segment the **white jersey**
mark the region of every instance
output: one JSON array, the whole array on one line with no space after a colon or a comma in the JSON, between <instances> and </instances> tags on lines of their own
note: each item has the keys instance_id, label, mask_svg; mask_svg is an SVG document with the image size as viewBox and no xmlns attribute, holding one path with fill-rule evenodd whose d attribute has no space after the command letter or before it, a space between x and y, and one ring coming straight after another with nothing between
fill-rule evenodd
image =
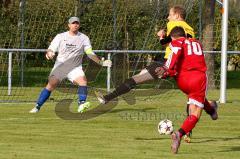
<instances>
[{"instance_id":1,"label":"white jersey","mask_svg":"<svg viewBox=\"0 0 240 159\"><path fill-rule=\"evenodd\" d=\"M85 34L78 32L77 35L74 36L70 35L68 31L67 32L61 33L56 35L54 39L52 41L48 49L52 50L54 53L57 52L58 52L56 63L66 63L70 64L75 67L81 65L82 63L82 59L84 54L87 50L92 48L89 38Z\"/></svg>"}]
</instances>

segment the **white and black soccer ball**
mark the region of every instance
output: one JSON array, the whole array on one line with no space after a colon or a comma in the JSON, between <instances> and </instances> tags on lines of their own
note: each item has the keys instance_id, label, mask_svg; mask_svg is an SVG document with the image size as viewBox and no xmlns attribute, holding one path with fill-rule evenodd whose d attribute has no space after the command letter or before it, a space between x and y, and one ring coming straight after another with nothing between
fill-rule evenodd
<instances>
[{"instance_id":1,"label":"white and black soccer ball","mask_svg":"<svg viewBox=\"0 0 240 159\"><path fill-rule=\"evenodd\" d=\"M165 119L161 121L160 121L158 125L158 132L162 135L170 135L173 131L174 127L173 129L173 125L172 121L168 120L169 119Z\"/></svg>"}]
</instances>

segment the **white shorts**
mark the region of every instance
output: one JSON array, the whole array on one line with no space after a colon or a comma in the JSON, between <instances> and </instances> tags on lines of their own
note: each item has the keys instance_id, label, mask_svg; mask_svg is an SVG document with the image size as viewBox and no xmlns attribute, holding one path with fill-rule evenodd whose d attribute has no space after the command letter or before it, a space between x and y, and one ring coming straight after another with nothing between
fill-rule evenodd
<instances>
[{"instance_id":1,"label":"white shorts","mask_svg":"<svg viewBox=\"0 0 240 159\"><path fill-rule=\"evenodd\" d=\"M82 65L76 67L69 65L63 64L65 63L59 63L59 62L55 64L49 76L50 79L52 77L58 79L60 81L61 81L66 78L68 78L72 83L76 78L83 77L85 76L85 74L82 69Z\"/></svg>"},{"instance_id":2,"label":"white shorts","mask_svg":"<svg viewBox=\"0 0 240 159\"><path fill-rule=\"evenodd\" d=\"M82 69L82 66L80 66L75 68L67 74L67 76L68 80L72 82L72 84L74 80L80 77L84 77L85 75L85 74Z\"/></svg>"}]
</instances>

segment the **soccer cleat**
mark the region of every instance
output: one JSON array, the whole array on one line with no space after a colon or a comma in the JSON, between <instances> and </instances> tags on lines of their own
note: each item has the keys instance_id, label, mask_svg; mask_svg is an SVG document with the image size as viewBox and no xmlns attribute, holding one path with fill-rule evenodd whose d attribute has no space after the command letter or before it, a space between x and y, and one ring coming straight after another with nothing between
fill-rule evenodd
<instances>
[{"instance_id":1,"label":"soccer cleat","mask_svg":"<svg viewBox=\"0 0 240 159\"><path fill-rule=\"evenodd\" d=\"M171 149L174 154L178 153L178 150L180 146L181 141L180 134L178 131L177 132L173 132L171 136L172 140L172 142Z\"/></svg>"},{"instance_id":2,"label":"soccer cleat","mask_svg":"<svg viewBox=\"0 0 240 159\"><path fill-rule=\"evenodd\" d=\"M213 120L217 120L218 118L218 113L217 112L218 106L216 101L210 101L210 104L214 109L215 110L213 114L210 115L212 119Z\"/></svg>"},{"instance_id":3,"label":"soccer cleat","mask_svg":"<svg viewBox=\"0 0 240 159\"><path fill-rule=\"evenodd\" d=\"M107 102L104 97L102 93L98 91L95 91L95 94L98 100L101 104L106 104Z\"/></svg>"},{"instance_id":4,"label":"soccer cleat","mask_svg":"<svg viewBox=\"0 0 240 159\"><path fill-rule=\"evenodd\" d=\"M88 109L90 108L90 102L86 102L82 103L79 102L78 111L79 113L83 113L84 112Z\"/></svg>"},{"instance_id":5,"label":"soccer cleat","mask_svg":"<svg viewBox=\"0 0 240 159\"><path fill-rule=\"evenodd\" d=\"M191 141L191 133L190 132L188 133L185 135L184 134L184 138L183 138L186 143L190 143Z\"/></svg>"},{"instance_id":6,"label":"soccer cleat","mask_svg":"<svg viewBox=\"0 0 240 159\"><path fill-rule=\"evenodd\" d=\"M41 110L36 107L33 108L33 109L28 112L31 113L37 113Z\"/></svg>"}]
</instances>

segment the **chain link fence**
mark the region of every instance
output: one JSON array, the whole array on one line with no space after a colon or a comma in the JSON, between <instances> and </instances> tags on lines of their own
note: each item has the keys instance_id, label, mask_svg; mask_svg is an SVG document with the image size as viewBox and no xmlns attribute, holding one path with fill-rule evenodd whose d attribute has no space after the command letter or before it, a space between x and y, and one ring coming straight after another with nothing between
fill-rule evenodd
<instances>
[{"instance_id":1,"label":"chain link fence","mask_svg":"<svg viewBox=\"0 0 240 159\"><path fill-rule=\"evenodd\" d=\"M202 40L202 37L208 38L208 35L203 35L205 21L202 15L204 11L204 1L190 0L185 1L181 0L103 0L53 0L49 1L45 0L40 1L36 0L26 1L28 0L0 0L0 48L19 48L46 49L54 36L59 33L67 30L67 21L69 17L74 16L80 17L81 25L80 31L86 34L90 37L94 50L138 50L139 54L131 54L127 52L118 53L114 52L111 55L113 62L111 78L112 87L114 87L140 70L153 61L161 59L163 54L153 54L141 53L141 50L155 50L165 50L159 43L156 33L161 28L166 28L167 19L169 7L173 5L180 5L184 6L187 12L187 17L186 21L194 28L198 39ZM15 52L12 57L13 72L12 76L14 89L13 95L23 94L17 100L24 101L33 101L28 96L24 97L27 92L31 92L35 95L34 99L47 80L48 73L53 65L53 61L46 61L42 52L37 53L33 52ZM230 14L229 35L229 50L240 50L240 43L239 22L236 15L238 13L231 10ZM214 36L212 41L209 41L213 46L212 50L221 50L221 5L216 4L213 28ZM91 69L87 67L90 81L90 86L95 87L105 87L106 83L106 70L99 68L91 63ZM0 56L0 81L1 90L7 90L8 53L1 51ZM220 54L214 55L215 63L214 82L217 89L219 85L220 65ZM234 70L238 69L239 55L229 55L229 59L234 66ZM142 88L155 88L156 84L158 88L165 87L161 80L156 83L148 83ZM14 97L8 97L6 92L0 95L2 100L13 100L17 98ZM63 87L74 88L71 84L65 83ZM100 52L98 54L107 58L107 54ZM92 74L97 74L97 77L90 77ZM85 66L90 66L88 61L86 61ZM238 3L231 0L231 4ZM174 88L171 83L170 89Z\"/></svg>"}]
</instances>

